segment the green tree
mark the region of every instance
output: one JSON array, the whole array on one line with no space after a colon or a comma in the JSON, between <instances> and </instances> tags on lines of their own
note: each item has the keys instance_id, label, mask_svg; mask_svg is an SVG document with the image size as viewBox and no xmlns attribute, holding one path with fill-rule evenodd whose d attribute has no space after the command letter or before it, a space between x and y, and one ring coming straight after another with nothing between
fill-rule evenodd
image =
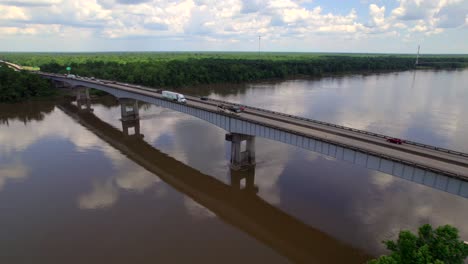
<instances>
[{"instance_id":1,"label":"green tree","mask_svg":"<svg viewBox=\"0 0 468 264\"><path fill-rule=\"evenodd\" d=\"M56 94L56 89L52 88L47 80L43 79L39 76L35 74L27 72L17 72L2 65L0 65L0 103L9 102L17 102L27 100L33 98L50 96Z\"/></svg>"},{"instance_id":2,"label":"green tree","mask_svg":"<svg viewBox=\"0 0 468 264\"><path fill-rule=\"evenodd\" d=\"M391 264L395 263L410 264L462 264L468 255L468 245L461 241L458 234L458 230L454 227L447 225L441 226L434 230L431 225L425 224L419 228L419 231L417 236L409 231L401 231L397 241L385 241L383 242L392 253L387 256L383 256L375 260L370 261L369 264Z\"/></svg>"}]
</instances>

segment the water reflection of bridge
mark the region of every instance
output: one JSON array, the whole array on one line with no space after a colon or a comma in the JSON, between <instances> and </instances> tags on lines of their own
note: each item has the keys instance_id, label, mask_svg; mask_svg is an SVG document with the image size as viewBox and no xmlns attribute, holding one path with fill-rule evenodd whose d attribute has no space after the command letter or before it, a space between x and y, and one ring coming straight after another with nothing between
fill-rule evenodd
<instances>
[{"instance_id":1,"label":"water reflection of bridge","mask_svg":"<svg viewBox=\"0 0 468 264\"><path fill-rule=\"evenodd\" d=\"M211 123L229 132L226 139L231 141L231 167L239 168L255 164L255 137L261 137L299 147L341 160L398 177L466 198L468 198L468 154L408 141L401 145L386 142L387 136L294 116L258 108L245 106L246 110L239 114L230 114L218 111L217 105L221 103L231 105L232 103L213 100L203 100L199 98L187 96L188 102L184 104L166 100L152 89L131 85L102 80L76 79L69 79L62 76L42 73L43 77L52 79L59 87L63 85L73 87L77 94L78 105L91 111L87 89L94 88L111 94L122 101L122 119L127 115L134 115L136 108L124 101L136 100L160 106L190 115ZM131 129L138 129L136 125L129 124ZM246 145L246 149L241 148Z\"/></svg>"},{"instance_id":2,"label":"water reflection of bridge","mask_svg":"<svg viewBox=\"0 0 468 264\"><path fill-rule=\"evenodd\" d=\"M58 107L65 113L133 161L157 176L177 190L183 193L216 214L226 222L242 230L286 257L295 262L302 263L361 263L367 260L370 256L361 251L343 243L324 233L307 225L266 202L256 195L258 189L255 185L255 166L243 172L231 170L231 184L226 184L187 165L159 151L142 139L140 134L129 135L108 124L97 117L90 111L82 110L71 104L63 104ZM241 180L245 180L245 184L241 184ZM124 123L128 121L121 119Z\"/></svg>"}]
</instances>

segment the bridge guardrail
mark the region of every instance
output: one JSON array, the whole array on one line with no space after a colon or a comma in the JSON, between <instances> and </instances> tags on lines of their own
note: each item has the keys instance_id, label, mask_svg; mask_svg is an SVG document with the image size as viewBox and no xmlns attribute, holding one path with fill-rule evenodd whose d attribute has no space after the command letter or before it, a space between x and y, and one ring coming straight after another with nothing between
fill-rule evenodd
<instances>
[{"instance_id":1,"label":"bridge guardrail","mask_svg":"<svg viewBox=\"0 0 468 264\"><path fill-rule=\"evenodd\" d=\"M297 116L283 113L271 110L264 109L231 102L208 98L208 100L216 102L234 105L241 106L263 112L273 113L274 114L291 118L310 122L327 126L334 127L340 129L354 132L381 138L386 139L393 138L386 135L376 133L343 126L304 117ZM407 144L425 148L446 153L447 153L464 157L468 157L468 154L466 153L429 145L407 140L403 141ZM152 92L156 92L160 89L153 89L148 87L131 85L133 89L134 88Z\"/></svg>"},{"instance_id":2,"label":"bridge guardrail","mask_svg":"<svg viewBox=\"0 0 468 264\"><path fill-rule=\"evenodd\" d=\"M237 115L233 116L229 114L218 112L214 110L203 108L196 106L192 105L191 107L214 113L227 115L227 116L231 117L248 122L288 132L288 133L293 134L304 137L309 138L322 142L342 147L348 149L363 153L368 154L382 158L428 171L431 171L438 174L441 174L464 181L468 180L466 177L457 173L442 170L428 166L405 160L370 150L359 147L353 146L348 144L327 139L311 135L301 132L296 131L286 128L281 128L274 125L268 124L253 120L247 119L241 116ZM240 106L244 106L244 105L226 102L228 104L236 105ZM225 101L213 99L208 99L214 101L223 102ZM177 104L182 104L171 100L170 102ZM307 118L300 117L307 121L309 119ZM380 135L389 138L391 137ZM262 110L264 109L256 108ZM192 99L186 98L190 100ZM327 124L329 123L323 122Z\"/></svg>"},{"instance_id":3,"label":"bridge guardrail","mask_svg":"<svg viewBox=\"0 0 468 264\"><path fill-rule=\"evenodd\" d=\"M445 171L424 165L420 164L383 154L373 151L350 145L345 143L337 142L327 139L322 138L315 136L296 131L286 128L278 128L277 126L269 124L265 124L261 122L247 119L243 117L239 116L235 116L236 119L238 119L268 127L275 129L280 129L289 133L304 137L311 138L318 141L339 146L344 148L353 150L359 152L368 154L396 162L414 167L433 172L438 174L442 174L450 177L459 179L465 181L467 180L466 177L456 173ZM202 110L213 112L212 110L204 109ZM194 107L199 108L198 105Z\"/></svg>"},{"instance_id":4,"label":"bridge guardrail","mask_svg":"<svg viewBox=\"0 0 468 264\"><path fill-rule=\"evenodd\" d=\"M251 120L238 115L234 116L223 113L227 116L268 127L275 129L280 129L289 133L305 137L314 139L322 142L339 146L356 151L373 155L382 158L398 162L404 164L441 174L454 178L466 181L466 176L451 172L442 170L424 165L404 160L384 154L343 143L330 140L311 135L285 128L280 128L274 125L262 123L262 122ZM277 113L284 116L289 116L295 118L296 116L281 113L264 109L246 106L247 108L256 109L266 112ZM215 110L208 109L199 107L199 106L192 105L191 107L218 114L224 114ZM298 119L315 121L337 127L342 127L342 126L331 124L324 122L310 119L302 117L297 117ZM146 91L155 92L155 89L148 88L140 89L143 87L131 87ZM362 131L370 134L374 134L379 135L383 137L389 138L390 137L370 132ZM240 104L224 102L232 105L245 106ZM225 101L213 99L208 99L212 101L223 102ZM363 131L360 130L344 127L350 130ZM171 101L173 103L178 104L182 104L177 102ZM56 76L54 77L65 78L62 76ZM79 80L82 81L88 81L86 80Z\"/></svg>"},{"instance_id":5,"label":"bridge guardrail","mask_svg":"<svg viewBox=\"0 0 468 264\"><path fill-rule=\"evenodd\" d=\"M271 110L264 109L256 107L249 106L241 104L229 102L221 100L208 98L209 101L213 101L215 102L228 104L240 106L252 109L263 112L270 113L277 115L305 121L327 126L358 133L372 136L385 139L389 139L393 137L385 135L366 131L335 124L330 123L312 119L293 115L283 113ZM408 140L403 140L407 144L416 146L433 150L451 154L456 155L463 157L468 157L468 154L461 152L439 147L437 147Z\"/></svg>"},{"instance_id":6,"label":"bridge guardrail","mask_svg":"<svg viewBox=\"0 0 468 264\"><path fill-rule=\"evenodd\" d=\"M309 118L292 115L279 112L251 106L219 100L218 99L206 98L210 101L227 104L239 106L256 110L262 112L271 113L277 115L291 118L299 120L306 121L313 123L336 128L357 133L371 136L385 139L389 139L393 137L385 135L366 131L335 124L330 123ZM461 152L439 147L437 147L408 140L403 140L407 144L412 145L433 150L446 153L468 158L468 154ZM135 89L138 89L151 92L156 92L160 89L153 89L148 87L132 85L128 85ZM86 79L81 81L87 81ZM116 83L122 85L124 84ZM195 96L192 97L196 98Z\"/></svg>"}]
</instances>

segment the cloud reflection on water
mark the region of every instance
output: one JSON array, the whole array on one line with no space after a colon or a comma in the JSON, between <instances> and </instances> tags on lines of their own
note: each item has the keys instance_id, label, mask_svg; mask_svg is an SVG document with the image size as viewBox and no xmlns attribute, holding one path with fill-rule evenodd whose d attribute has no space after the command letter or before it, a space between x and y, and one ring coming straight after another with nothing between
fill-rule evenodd
<instances>
[{"instance_id":1,"label":"cloud reflection on water","mask_svg":"<svg viewBox=\"0 0 468 264\"><path fill-rule=\"evenodd\" d=\"M72 143L76 151L85 154L89 151L96 150L100 152L110 161L113 166L113 173L110 173L111 177L102 182L93 182L92 189L89 193L82 195L78 198L78 203L81 208L88 209L101 208L111 206L117 201L119 188L140 192L160 181L158 177L146 171L114 149L109 146L90 131L86 130L63 112L56 109L44 116L42 121L32 120L26 124L19 120L10 120L8 126L8 130L16 132L10 133L5 130L0 130L0 152L3 157L14 156L18 153L26 152L30 146L47 138L56 138L64 139ZM23 179L31 172L29 168L17 161L13 161L1 165L0 170L0 187L3 187L7 179ZM102 113L109 113L115 117L116 112L106 111ZM113 107L114 110L119 108Z\"/></svg>"},{"instance_id":2,"label":"cloud reflection on water","mask_svg":"<svg viewBox=\"0 0 468 264\"><path fill-rule=\"evenodd\" d=\"M93 182L93 186L91 191L83 195L78 198L78 204L81 209L90 209L105 208L113 205L117 201L118 195L118 191L116 187L111 180L107 180L103 182Z\"/></svg>"},{"instance_id":3,"label":"cloud reflection on water","mask_svg":"<svg viewBox=\"0 0 468 264\"><path fill-rule=\"evenodd\" d=\"M0 167L0 191L2 190L5 185L9 180L14 181L18 181L25 180L27 176L30 172L30 169L24 164L20 161L14 161L9 164L1 164Z\"/></svg>"}]
</instances>

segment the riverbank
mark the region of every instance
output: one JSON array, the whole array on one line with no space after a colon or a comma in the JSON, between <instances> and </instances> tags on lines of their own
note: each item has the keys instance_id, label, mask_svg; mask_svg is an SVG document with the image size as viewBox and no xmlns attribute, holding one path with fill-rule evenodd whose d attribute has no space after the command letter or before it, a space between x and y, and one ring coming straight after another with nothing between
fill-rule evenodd
<instances>
[{"instance_id":1,"label":"riverbank","mask_svg":"<svg viewBox=\"0 0 468 264\"><path fill-rule=\"evenodd\" d=\"M0 53L0 59L37 70L40 66L41 71L55 73L67 73L69 68L73 74L147 86L147 87L176 89L183 92L189 87L203 85L252 83L272 80L277 81L292 79L307 79L334 76L343 76L351 74L373 74L378 73L411 70L424 66L424 68L433 67L440 69L451 69L468 66L468 56L461 55L445 56L435 56L420 58L419 65L415 66L415 58L408 55L356 54L325 54L303 53L267 53L263 54L251 53L65 53L61 54L33 53ZM22 84L22 88L7 88L0 90L0 102L14 102L40 96L46 96L52 94L52 88L41 88L38 94L29 84Z\"/></svg>"},{"instance_id":2,"label":"riverbank","mask_svg":"<svg viewBox=\"0 0 468 264\"><path fill-rule=\"evenodd\" d=\"M262 81L271 79L282 80L299 76L306 78L343 74L368 73L416 69L414 56L406 55L364 54L337 54L299 53L216 53L205 52L155 53L131 53L16 53L0 54L0 58L22 65L33 66L39 66L43 72L67 73L66 67L71 67L71 72L78 75L87 76L143 85L151 87L183 87L204 84L239 83ZM437 68L445 68L449 69L468 66L468 56L460 55L450 55L439 56L433 55L419 58L419 64L428 67L431 63Z\"/></svg>"}]
</instances>

